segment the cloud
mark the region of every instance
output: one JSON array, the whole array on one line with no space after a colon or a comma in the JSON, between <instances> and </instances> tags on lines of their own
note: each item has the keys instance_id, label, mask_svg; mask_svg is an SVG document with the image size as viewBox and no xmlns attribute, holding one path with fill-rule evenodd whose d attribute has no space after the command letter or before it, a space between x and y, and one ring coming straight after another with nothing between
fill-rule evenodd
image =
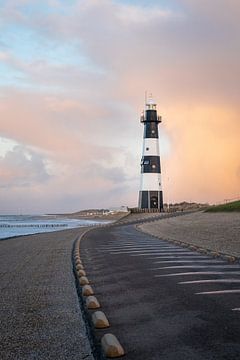
<instances>
[{"instance_id":1,"label":"cloud","mask_svg":"<svg viewBox=\"0 0 240 360\"><path fill-rule=\"evenodd\" d=\"M1 175L0 182L0 187L7 189L12 191L14 188L29 187L33 186L37 183L44 183L49 180L50 177L46 170L46 166L44 163L44 159L37 153L28 149L24 146L17 145L12 149L14 150L9 151L2 157L0 157L0 171Z\"/></svg>"},{"instance_id":2,"label":"cloud","mask_svg":"<svg viewBox=\"0 0 240 360\"><path fill-rule=\"evenodd\" d=\"M126 4L121 4L119 1L117 12L116 14L118 18L122 21L127 24L130 23L148 23L149 21L153 21L165 18L167 19L173 15L173 13L168 10L164 10L156 6L152 7L149 7Z\"/></svg>"},{"instance_id":3,"label":"cloud","mask_svg":"<svg viewBox=\"0 0 240 360\"><path fill-rule=\"evenodd\" d=\"M240 24L238 20L240 9L239 2L218 0L195 2L187 0L152 3L145 6L140 2L135 6L133 2L99 1L90 0L73 2L43 1L7 1L2 8L2 33L6 32L10 41L1 48L0 61L12 71L13 80L10 86L1 88L0 107L1 114L0 134L30 148L42 159L45 171L52 176L46 181L36 186L38 174L29 190L31 197L39 200L39 209L69 208L100 206L104 204L115 205L119 202L136 206L140 168L142 128L138 121L144 100L145 89L152 91L164 118L160 127L165 199L177 200L217 201L233 197L239 193L239 157L238 152L240 74L238 70L240 59L238 39L240 34ZM14 194L11 194L11 204L14 204ZM17 202L21 194L15 192ZM20 36L13 36L19 30ZM4 45L4 36L0 42ZM25 56L30 50L31 56Z\"/></svg>"}]
</instances>

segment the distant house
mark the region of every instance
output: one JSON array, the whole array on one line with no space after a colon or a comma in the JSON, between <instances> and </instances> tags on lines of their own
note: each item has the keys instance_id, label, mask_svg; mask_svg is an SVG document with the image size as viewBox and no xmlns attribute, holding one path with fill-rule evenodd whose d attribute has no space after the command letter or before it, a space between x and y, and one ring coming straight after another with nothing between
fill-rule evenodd
<instances>
[{"instance_id":1,"label":"distant house","mask_svg":"<svg viewBox=\"0 0 240 360\"><path fill-rule=\"evenodd\" d=\"M129 211L127 206L121 206L119 207L113 207L109 208L109 212L111 213L122 212L127 212Z\"/></svg>"}]
</instances>

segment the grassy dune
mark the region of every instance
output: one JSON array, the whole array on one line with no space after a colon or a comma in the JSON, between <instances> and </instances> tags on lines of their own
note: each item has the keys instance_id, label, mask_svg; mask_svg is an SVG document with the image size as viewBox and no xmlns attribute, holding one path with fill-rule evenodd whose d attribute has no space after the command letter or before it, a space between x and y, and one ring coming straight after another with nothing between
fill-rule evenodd
<instances>
[{"instance_id":1,"label":"grassy dune","mask_svg":"<svg viewBox=\"0 0 240 360\"><path fill-rule=\"evenodd\" d=\"M212 206L205 210L207 212L240 212L240 201L234 201L229 203L220 205Z\"/></svg>"}]
</instances>

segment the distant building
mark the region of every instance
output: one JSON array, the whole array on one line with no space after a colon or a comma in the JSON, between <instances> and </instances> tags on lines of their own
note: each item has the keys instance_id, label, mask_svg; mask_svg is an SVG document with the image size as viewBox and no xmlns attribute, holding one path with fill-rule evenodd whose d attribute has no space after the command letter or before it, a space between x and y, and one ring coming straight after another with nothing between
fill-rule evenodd
<instances>
[{"instance_id":1,"label":"distant building","mask_svg":"<svg viewBox=\"0 0 240 360\"><path fill-rule=\"evenodd\" d=\"M122 206L118 207L113 207L109 208L109 211L112 212L127 212L129 211L127 206Z\"/></svg>"}]
</instances>

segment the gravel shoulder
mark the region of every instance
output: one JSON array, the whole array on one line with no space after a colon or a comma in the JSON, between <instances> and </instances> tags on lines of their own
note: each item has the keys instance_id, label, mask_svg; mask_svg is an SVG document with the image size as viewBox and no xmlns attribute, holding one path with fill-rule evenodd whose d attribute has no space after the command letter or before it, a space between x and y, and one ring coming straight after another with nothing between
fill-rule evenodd
<instances>
[{"instance_id":1,"label":"gravel shoulder","mask_svg":"<svg viewBox=\"0 0 240 360\"><path fill-rule=\"evenodd\" d=\"M86 228L77 229L12 238L0 241L0 294L1 300L0 321L1 325L0 340L0 356L1 360L10 359L88 359L93 360L84 322L81 314L72 267L72 249L74 241Z\"/></svg>"},{"instance_id":2,"label":"gravel shoulder","mask_svg":"<svg viewBox=\"0 0 240 360\"><path fill-rule=\"evenodd\" d=\"M138 226L141 230L145 232L166 240L175 240L202 247L214 251L219 252L238 257L240 257L240 213L211 213L197 212L181 216L158 220Z\"/></svg>"}]
</instances>

